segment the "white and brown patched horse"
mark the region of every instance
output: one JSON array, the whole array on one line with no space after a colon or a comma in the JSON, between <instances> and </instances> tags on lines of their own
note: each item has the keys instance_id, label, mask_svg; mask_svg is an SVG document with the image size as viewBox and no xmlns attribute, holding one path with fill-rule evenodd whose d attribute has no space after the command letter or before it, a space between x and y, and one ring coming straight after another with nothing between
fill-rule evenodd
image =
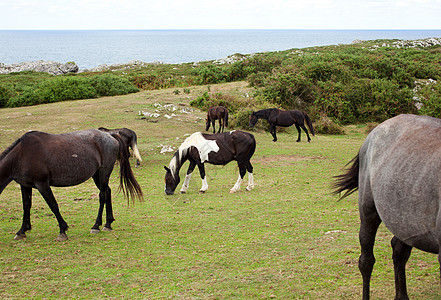
<instances>
[{"instance_id":1,"label":"white and brown patched horse","mask_svg":"<svg viewBox=\"0 0 441 300\"><path fill-rule=\"evenodd\" d=\"M192 173L197 164L202 181L202 187L199 192L203 193L208 189L208 185L205 173L204 163L208 163L216 165L225 165L233 160L237 161L239 169L239 176L237 182L229 191L233 193L239 190L246 172L248 172L248 184L246 188L248 191L254 188L253 175L253 167L250 161L256 147L256 141L252 134L241 131L233 131L215 134L207 134L199 132L194 133L186 139L175 153L170 162L169 167L164 167L166 171L165 178L165 194L172 195L180 181L179 171L184 163L189 160L190 164L183 184L180 193L186 193Z\"/></svg>"},{"instance_id":2,"label":"white and brown patched horse","mask_svg":"<svg viewBox=\"0 0 441 300\"><path fill-rule=\"evenodd\" d=\"M441 120L433 117L410 115L400 115L384 122L376 127L367 137L346 173L337 176L336 187L336 193L346 191L343 198L350 194L358 189L359 214L361 223L359 234L361 253L359 260L359 267L363 280L363 299L370 299L370 281L375 259L373 250L377 230L382 221L393 234L392 243L396 294L395 299L408 299L406 284L405 266L410 256L412 248L416 248L431 253L437 254L439 263L441 263L440 245L441 241Z\"/></svg>"}]
</instances>

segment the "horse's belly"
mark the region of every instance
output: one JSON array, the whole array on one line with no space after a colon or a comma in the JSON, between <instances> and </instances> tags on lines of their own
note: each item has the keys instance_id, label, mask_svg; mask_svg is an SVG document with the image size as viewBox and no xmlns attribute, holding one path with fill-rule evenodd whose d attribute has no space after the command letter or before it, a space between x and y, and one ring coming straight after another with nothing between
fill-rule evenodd
<instances>
[{"instance_id":1,"label":"horse's belly","mask_svg":"<svg viewBox=\"0 0 441 300\"><path fill-rule=\"evenodd\" d=\"M436 212L431 210L429 205L409 205L412 201L409 202L402 198L403 205L394 204L389 202L389 206L380 205L376 204L379 215L386 227L398 238L402 241L411 246L427 252L438 253L439 247L436 231L437 216Z\"/></svg>"}]
</instances>

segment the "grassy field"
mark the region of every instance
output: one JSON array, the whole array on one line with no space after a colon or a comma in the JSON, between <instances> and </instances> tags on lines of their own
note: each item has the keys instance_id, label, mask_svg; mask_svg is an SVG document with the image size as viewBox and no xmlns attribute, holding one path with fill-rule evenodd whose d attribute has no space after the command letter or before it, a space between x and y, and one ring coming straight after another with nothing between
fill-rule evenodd
<instances>
[{"instance_id":1,"label":"grassy field","mask_svg":"<svg viewBox=\"0 0 441 300\"><path fill-rule=\"evenodd\" d=\"M278 134L279 140L274 144L269 133L254 132L257 142L257 149L251 161L254 167L255 190L245 192L246 179L239 193L228 193L238 177L237 165L232 163L223 167L206 165L209 187L205 194L198 194L201 183L199 176L193 175L187 195L164 195L164 165L168 165L173 153L159 153L164 146L178 147L187 134L204 130L205 113L197 110L192 111L188 103L208 88L202 86L190 88L190 93L176 93L174 89L144 92L121 96L0 110L0 147L2 151L25 132L35 130L58 133L103 126L111 128L126 127L136 131L143 163L133 171L143 190L146 201L128 205L121 193L117 193L118 179L115 171L111 179L115 219L113 232L89 233L98 210L98 191L91 180L76 187L53 189L62 214L69 225L68 241L60 243L53 241L58 234L57 222L41 196L35 191L31 217L33 228L24 241L13 241L14 235L21 225L22 210L20 189L16 183L11 183L0 196L0 299L43 298L122 299L361 299L361 277L358 270L358 214L356 194L340 202L331 192L332 177L341 173L341 169L357 152L366 135L364 126L348 126L346 135L336 136L316 135L309 144L304 134L300 143L295 143L296 133L294 128ZM439 268L436 256L415 250L407 266L409 296L414 299L439 299L441 295L439 284ZM392 236L382 224L378 233L375 251L377 260L372 279L372 299L392 299L394 295L393 270L389 243ZM250 90L244 82L210 86L211 91L228 91L239 96ZM139 111L152 112L156 110L162 115L157 118L140 116ZM175 104L176 111L167 111L166 104ZM163 115L177 115L169 119Z\"/></svg>"}]
</instances>

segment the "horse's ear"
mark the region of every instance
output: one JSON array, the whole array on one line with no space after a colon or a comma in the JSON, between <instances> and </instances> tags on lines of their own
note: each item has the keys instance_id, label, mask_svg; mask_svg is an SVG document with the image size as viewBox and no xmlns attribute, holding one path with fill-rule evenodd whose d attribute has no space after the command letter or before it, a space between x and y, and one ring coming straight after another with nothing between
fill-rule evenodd
<instances>
[{"instance_id":1,"label":"horse's ear","mask_svg":"<svg viewBox=\"0 0 441 300\"><path fill-rule=\"evenodd\" d=\"M168 167L164 166L164 168L167 172L171 172L171 171Z\"/></svg>"}]
</instances>

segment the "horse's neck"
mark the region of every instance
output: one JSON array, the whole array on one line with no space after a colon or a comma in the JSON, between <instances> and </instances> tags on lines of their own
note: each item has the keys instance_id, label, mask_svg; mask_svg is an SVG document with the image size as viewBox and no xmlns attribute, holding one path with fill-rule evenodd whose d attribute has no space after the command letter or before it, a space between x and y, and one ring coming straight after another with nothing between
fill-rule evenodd
<instances>
[{"instance_id":1,"label":"horse's neck","mask_svg":"<svg viewBox=\"0 0 441 300\"><path fill-rule=\"evenodd\" d=\"M260 113L256 114L257 117L261 119L268 119L270 115L271 111L270 109L268 109L260 111Z\"/></svg>"},{"instance_id":2,"label":"horse's neck","mask_svg":"<svg viewBox=\"0 0 441 300\"><path fill-rule=\"evenodd\" d=\"M19 161L15 159L11 159L11 157L7 155L0 159L0 195L4 189L12 180L12 176L13 176L12 172L14 168L14 163Z\"/></svg>"},{"instance_id":3,"label":"horse's neck","mask_svg":"<svg viewBox=\"0 0 441 300\"><path fill-rule=\"evenodd\" d=\"M175 154L169 167L172 171L173 175L178 174L182 166L188 158L188 149L183 149L185 150L178 150Z\"/></svg>"}]
</instances>

